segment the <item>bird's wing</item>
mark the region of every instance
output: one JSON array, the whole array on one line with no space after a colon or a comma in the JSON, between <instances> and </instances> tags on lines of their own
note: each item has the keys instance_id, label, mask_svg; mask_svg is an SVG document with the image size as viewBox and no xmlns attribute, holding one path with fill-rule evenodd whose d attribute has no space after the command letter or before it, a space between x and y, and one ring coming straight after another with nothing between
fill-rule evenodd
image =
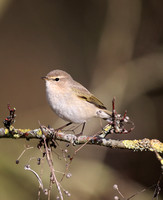
<instances>
[{"instance_id":1,"label":"bird's wing","mask_svg":"<svg viewBox=\"0 0 163 200\"><path fill-rule=\"evenodd\" d=\"M106 108L102 102L95 97L95 96L92 95L88 97L83 96L83 97L81 95L81 98L83 98L87 99L85 100L88 101L88 102L93 104L97 107L102 109L106 109Z\"/></svg>"},{"instance_id":2,"label":"bird's wing","mask_svg":"<svg viewBox=\"0 0 163 200\"><path fill-rule=\"evenodd\" d=\"M73 87L73 91L75 92L78 97L83 99L90 103L94 104L95 106L101 109L106 109L106 108L103 103L99 100L91 93L83 86L79 83L76 82L76 87Z\"/></svg>"}]
</instances>

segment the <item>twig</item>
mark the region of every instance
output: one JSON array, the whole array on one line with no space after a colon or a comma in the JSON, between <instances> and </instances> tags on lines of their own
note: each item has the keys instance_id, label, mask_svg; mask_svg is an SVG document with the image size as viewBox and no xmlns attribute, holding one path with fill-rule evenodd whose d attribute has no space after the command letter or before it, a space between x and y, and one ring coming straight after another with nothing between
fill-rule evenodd
<instances>
[{"instance_id":1,"label":"twig","mask_svg":"<svg viewBox=\"0 0 163 200\"><path fill-rule=\"evenodd\" d=\"M34 174L36 175L34 176L36 176L39 183L41 189L43 190L44 188L43 189L43 184L41 179L37 173L33 170L30 168L30 165L26 165L24 168L25 170L29 170L30 171Z\"/></svg>"},{"instance_id":2,"label":"twig","mask_svg":"<svg viewBox=\"0 0 163 200\"><path fill-rule=\"evenodd\" d=\"M61 190L60 185L56 177L55 172L53 165L52 158L51 160L50 150L47 145L46 140L45 134L43 138L45 147L47 161L51 171L52 176L54 180L53 180L56 184L58 190L61 200L63 200L63 196ZM39 127L41 128L43 135L44 133L44 128L43 130L42 126Z\"/></svg>"}]
</instances>

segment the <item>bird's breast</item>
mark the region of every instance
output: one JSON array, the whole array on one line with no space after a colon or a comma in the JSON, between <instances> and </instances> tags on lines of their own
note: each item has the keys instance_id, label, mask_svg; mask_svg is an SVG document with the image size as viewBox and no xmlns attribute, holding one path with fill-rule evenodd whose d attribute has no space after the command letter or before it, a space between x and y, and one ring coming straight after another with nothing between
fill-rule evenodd
<instances>
[{"instance_id":1,"label":"bird's breast","mask_svg":"<svg viewBox=\"0 0 163 200\"><path fill-rule=\"evenodd\" d=\"M88 119L96 116L95 108L94 105L89 103L84 100L79 98L72 93L68 91L69 92L60 91L62 92L55 91L48 87L46 88L47 98L47 99L53 111L61 118L67 121L69 121L75 123L82 123L86 121Z\"/></svg>"}]
</instances>

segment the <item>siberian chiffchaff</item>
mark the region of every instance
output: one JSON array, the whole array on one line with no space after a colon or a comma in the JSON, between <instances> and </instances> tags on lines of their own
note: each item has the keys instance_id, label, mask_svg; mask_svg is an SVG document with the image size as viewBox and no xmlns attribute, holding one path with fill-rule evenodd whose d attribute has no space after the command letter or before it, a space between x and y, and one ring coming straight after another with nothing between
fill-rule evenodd
<instances>
[{"instance_id":1,"label":"siberian chiffchaff","mask_svg":"<svg viewBox=\"0 0 163 200\"><path fill-rule=\"evenodd\" d=\"M44 77L41 78L44 79L46 83L46 95L49 103L53 111L61 118L69 122L67 125L69 125L72 123L78 123L83 124L83 126L81 134L83 133L84 127L87 119L95 117L98 117L108 121L111 121L111 116L112 112L108 111L102 102L100 101L83 86L79 83L74 80L73 79L69 74L64 71L60 70L54 70L50 72Z\"/></svg>"}]
</instances>

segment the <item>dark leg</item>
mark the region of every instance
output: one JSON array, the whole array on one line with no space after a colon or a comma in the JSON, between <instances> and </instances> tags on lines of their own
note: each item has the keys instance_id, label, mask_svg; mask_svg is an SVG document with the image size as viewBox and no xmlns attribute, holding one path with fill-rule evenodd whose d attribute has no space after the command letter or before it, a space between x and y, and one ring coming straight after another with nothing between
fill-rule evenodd
<instances>
[{"instance_id":1,"label":"dark leg","mask_svg":"<svg viewBox=\"0 0 163 200\"><path fill-rule=\"evenodd\" d=\"M60 127L54 130L58 130L56 131L61 130L66 127L72 124L72 122L70 122L66 124L61 127Z\"/></svg>"},{"instance_id":2,"label":"dark leg","mask_svg":"<svg viewBox=\"0 0 163 200\"><path fill-rule=\"evenodd\" d=\"M85 126L86 122L84 122L82 128L81 132L78 134L75 135L78 137L82 135L83 135L83 133Z\"/></svg>"}]
</instances>

